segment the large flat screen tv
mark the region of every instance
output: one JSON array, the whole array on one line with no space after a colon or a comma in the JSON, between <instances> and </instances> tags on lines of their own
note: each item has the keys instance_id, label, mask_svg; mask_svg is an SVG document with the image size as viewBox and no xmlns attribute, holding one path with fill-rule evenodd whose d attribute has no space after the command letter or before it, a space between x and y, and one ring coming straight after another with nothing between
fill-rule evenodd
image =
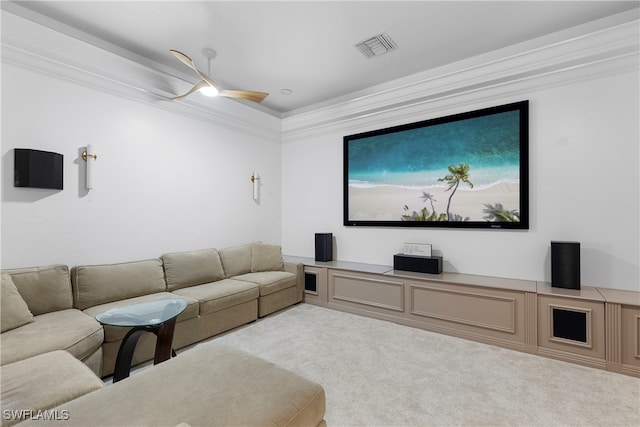
<instances>
[{"instance_id":1,"label":"large flat screen tv","mask_svg":"<svg viewBox=\"0 0 640 427\"><path fill-rule=\"evenodd\" d=\"M492 229L529 229L528 180L528 101L513 103L344 137L344 226L485 228Z\"/></svg>"}]
</instances>

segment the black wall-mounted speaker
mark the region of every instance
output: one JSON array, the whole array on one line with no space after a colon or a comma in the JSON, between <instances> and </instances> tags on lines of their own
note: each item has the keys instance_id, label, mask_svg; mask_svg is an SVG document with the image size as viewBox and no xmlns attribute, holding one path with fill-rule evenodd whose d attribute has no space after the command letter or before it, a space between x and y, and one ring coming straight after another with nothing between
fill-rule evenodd
<instances>
[{"instance_id":1,"label":"black wall-mounted speaker","mask_svg":"<svg viewBox=\"0 0 640 427\"><path fill-rule=\"evenodd\" d=\"M63 190L63 155L56 153L38 150L16 148L14 151L14 187L25 187Z\"/></svg>"},{"instance_id":2,"label":"black wall-mounted speaker","mask_svg":"<svg viewBox=\"0 0 640 427\"><path fill-rule=\"evenodd\" d=\"M332 233L315 233L315 260L325 262L332 261L333 257L333 238Z\"/></svg>"},{"instance_id":3,"label":"black wall-mounted speaker","mask_svg":"<svg viewBox=\"0 0 640 427\"><path fill-rule=\"evenodd\" d=\"M442 257L438 256L429 256L431 257L413 255L397 254L394 257L394 270L400 270L434 274L438 274L442 272Z\"/></svg>"},{"instance_id":4,"label":"black wall-mounted speaker","mask_svg":"<svg viewBox=\"0 0 640 427\"><path fill-rule=\"evenodd\" d=\"M551 241L551 253L552 287L580 290L581 287L580 266L580 242L569 242Z\"/></svg>"}]
</instances>

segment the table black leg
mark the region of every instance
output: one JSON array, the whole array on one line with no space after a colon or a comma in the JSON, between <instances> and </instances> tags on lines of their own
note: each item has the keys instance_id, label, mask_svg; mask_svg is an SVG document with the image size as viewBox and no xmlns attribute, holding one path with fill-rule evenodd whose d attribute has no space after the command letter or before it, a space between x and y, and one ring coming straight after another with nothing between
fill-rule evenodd
<instances>
[{"instance_id":1,"label":"table black leg","mask_svg":"<svg viewBox=\"0 0 640 427\"><path fill-rule=\"evenodd\" d=\"M173 349L172 344L176 320L176 318L172 318L164 323L154 332L157 336L156 348L155 350L154 365L165 361L171 358Z\"/></svg>"},{"instance_id":2,"label":"table black leg","mask_svg":"<svg viewBox=\"0 0 640 427\"><path fill-rule=\"evenodd\" d=\"M139 338L141 334L148 330L144 329L132 328L125 336L119 349L116 361L113 379L114 383L126 378L130 376L130 371L133 354Z\"/></svg>"},{"instance_id":3,"label":"table black leg","mask_svg":"<svg viewBox=\"0 0 640 427\"><path fill-rule=\"evenodd\" d=\"M117 356L113 378L114 383L129 377L133 355L139 338L145 332L149 332L154 333L157 337L154 361L154 365L165 361L176 355L172 347L172 343L176 320L176 318L173 318L160 325L154 326L148 326L136 328L132 328L124 337Z\"/></svg>"}]
</instances>

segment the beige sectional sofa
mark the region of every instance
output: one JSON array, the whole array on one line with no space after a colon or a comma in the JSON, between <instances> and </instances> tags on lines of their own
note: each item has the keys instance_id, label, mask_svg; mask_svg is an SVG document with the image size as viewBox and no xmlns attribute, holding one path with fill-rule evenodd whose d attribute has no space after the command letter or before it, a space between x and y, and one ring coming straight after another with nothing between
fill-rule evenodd
<instances>
[{"instance_id":1,"label":"beige sectional sofa","mask_svg":"<svg viewBox=\"0 0 640 427\"><path fill-rule=\"evenodd\" d=\"M301 301L303 296L303 265L283 261L280 247L260 242L218 250L214 249L168 253L156 259L114 264L77 266L70 269L64 265L2 270L2 325L0 361L4 372L24 372L31 362L35 368L48 358L60 358L59 350L65 350L101 377L112 375L118 350L128 328L104 326L95 320L96 315L111 309L138 303L166 299L183 298L188 306L177 318L173 342L174 348L178 349L250 322ZM142 334L133 357L133 364L153 359L156 337L152 334ZM29 395L29 390L22 390L13 383L11 397L15 403ZM6 395L3 388L3 410Z\"/></svg>"},{"instance_id":2,"label":"beige sectional sofa","mask_svg":"<svg viewBox=\"0 0 640 427\"><path fill-rule=\"evenodd\" d=\"M113 374L117 352L128 328L100 325L95 319L96 315L111 309L144 302L166 299L181 298L187 302L187 308L178 316L173 342L174 348L178 349L250 322L301 301L303 294L303 265L283 261L280 246L261 243L254 243L223 249L207 249L164 254L160 258L115 264L76 266L70 269L63 265L7 270L3 270L3 283L12 280L34 319L21 326L2 332L2 348L0 352L2 365L53 350L66 350L86 364L100 376ZM132 361L136 364L153 358L156 338L153 334L144 334L139 341Z\"/></svg>"}]
</instances>

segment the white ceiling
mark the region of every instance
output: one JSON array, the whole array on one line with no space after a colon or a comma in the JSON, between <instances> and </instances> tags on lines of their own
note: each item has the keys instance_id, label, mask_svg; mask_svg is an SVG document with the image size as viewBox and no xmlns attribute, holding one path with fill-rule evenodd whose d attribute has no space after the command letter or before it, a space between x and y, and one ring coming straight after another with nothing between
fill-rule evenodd
<instances>
[{"instance_id":1,"label":"white ceiling","mask_svg":"<svg viewBox=\"0 0 640 427\"><path fill-rule=\"evenodd\" d=\"M177 49L191 56L199 68L206 72L208 67L201 49L210 47L218 52L212 63L211 75L226 89L258 90L271 93L262 104L274 114L286 116L343 95L397 79L639 7L640 1L573 1L282 1L42 1L12 2L11 11L53 25L59 22L99 40L109 42L102 47L128 51L181 73L189 70L169 53L169 49ZM369 60L355 48L354 44L384 32L398 44L398 50ZM287 96L280 92L289 88L293 93ZM52 19L43 20L33 11ZM199 80L193 73L193 84Z\"/></svg>"}]
</instances>

